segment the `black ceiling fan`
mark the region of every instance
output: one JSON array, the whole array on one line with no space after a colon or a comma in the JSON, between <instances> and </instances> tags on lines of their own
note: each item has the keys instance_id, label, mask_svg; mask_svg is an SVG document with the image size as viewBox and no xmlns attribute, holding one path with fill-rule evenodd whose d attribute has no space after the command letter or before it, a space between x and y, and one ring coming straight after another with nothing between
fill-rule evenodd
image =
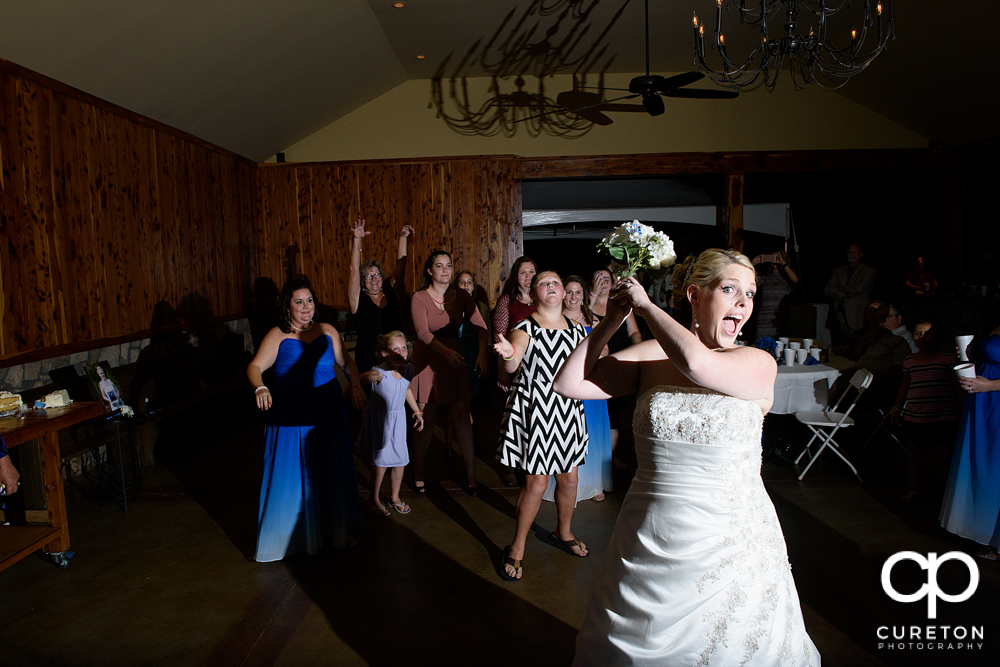
<instances>
[{"instance_id":1,"label":"black ceiling fan","mask_svg":"<svg viewBox=\"0 0 1000 667\"><path fill-rule=\"evenodd\" d=\"M610 124L613 120L604 114L605 111L644 111L653 117L662 114L665 108L662 97L696 99L732 99L738 97L738 93L731 91L708 89L689 89L684 87L702 79L705 75L699 72L689 72L669 77L649 74L649 31L648 0L645 0L645 48L646 74L632 79L627 90L621 89L600 87L598 93L587 92L587 86L560 93L556 101L570 112L600 125ZM603 90L614 90L631 93L609 100L603 100ZM642 106L636 105L616 104L618 101L642 97Z\"/></svg>"}]
</instances>

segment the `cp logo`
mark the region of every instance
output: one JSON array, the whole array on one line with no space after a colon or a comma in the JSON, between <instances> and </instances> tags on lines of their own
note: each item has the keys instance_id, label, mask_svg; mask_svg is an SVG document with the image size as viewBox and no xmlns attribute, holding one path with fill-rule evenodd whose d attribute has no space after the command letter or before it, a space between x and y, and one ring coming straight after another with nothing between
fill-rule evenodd
<instances>
[{"instance_id":1,"label":"cp logo","mask_svg":"<svg viewBox=\"0 0 1000 667\"><path fill-rule=\"evenodd\" d=\"M938 558L936 553L930 552L927 558L917 552L903 551L895 554L888 559L883 566L881 574L882 586L888 596L896 601L904 603L914 602L926 596L928 600L928 619L936 619L937 598L953 603L965 601L975 593L979 582L979 573L977 565L972 557L962 552L948 552ZM901 594L893 588L891 581L891 570L901 560L913 560L924 570L928 571L928 582L912 594ZM940 565L947 560L959 560L967 566L970 574L970 581L966 590L956 595L950 595L941 590L937 583L937 571Z\"/></svg>"}]
</instances>

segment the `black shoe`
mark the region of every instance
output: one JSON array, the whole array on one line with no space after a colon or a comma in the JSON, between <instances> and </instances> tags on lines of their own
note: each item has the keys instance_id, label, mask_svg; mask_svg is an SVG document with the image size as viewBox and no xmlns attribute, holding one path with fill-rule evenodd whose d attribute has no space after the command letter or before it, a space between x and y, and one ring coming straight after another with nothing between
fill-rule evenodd
<instances>
[{"instance_id":1,"label":"black shoe","mask_svg":"<svg viewBox=\"0 0 1000 667\"><path fill-rule=\"evenodd\" d=\"M478 484L475 486L464 486L463 489L465 493L472 497L478 497L480 493L480 487Z\"/></svg>"}]
</instances>

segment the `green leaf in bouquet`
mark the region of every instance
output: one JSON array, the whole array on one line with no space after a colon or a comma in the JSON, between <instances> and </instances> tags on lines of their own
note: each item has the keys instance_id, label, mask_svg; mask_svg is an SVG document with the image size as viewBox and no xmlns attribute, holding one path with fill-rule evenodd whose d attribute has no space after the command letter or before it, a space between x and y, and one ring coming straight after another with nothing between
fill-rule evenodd
<instances>
[{"instance_id":1,"label":"green leaf in bouquet","mask_svg":"<svg viewBox=\"0 0 1000 667\"><path fill-rule=\"evenodd\" d=\"M622 246L608 246L607 249L610 255L616 259L620 260L627 255Z\"/></svg>"}]
</instances>

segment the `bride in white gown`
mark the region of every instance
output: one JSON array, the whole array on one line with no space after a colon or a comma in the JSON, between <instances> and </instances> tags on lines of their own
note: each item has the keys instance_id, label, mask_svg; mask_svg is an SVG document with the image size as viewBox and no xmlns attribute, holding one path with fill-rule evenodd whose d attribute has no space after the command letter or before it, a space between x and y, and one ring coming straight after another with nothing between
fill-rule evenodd
<instances>
[{"instance_id":1,"label":"bride in white gown","mask_svg":"<svg viewBox=\"0 0 1000 667\"><path fill-rule=\"evenodd\" d=\"M625 499L579 634L574 666L820 665L820 655L805 629L779 523L760 478L762 420L772 403L776 366L772 357L759 349L734 346L740 328L752 312L756 276L749 260L737 251L711 249L677 267L673 280L683 282L695 318L689 331L652 303L634 278L621 285L609 301L608 315L565 362L554 384L557 392L571 398L598 399L638 393L634 424L638 470ZM599 353L631 307L646 320L656 338L599 360Z\"/></svg>"}]
</instances>

